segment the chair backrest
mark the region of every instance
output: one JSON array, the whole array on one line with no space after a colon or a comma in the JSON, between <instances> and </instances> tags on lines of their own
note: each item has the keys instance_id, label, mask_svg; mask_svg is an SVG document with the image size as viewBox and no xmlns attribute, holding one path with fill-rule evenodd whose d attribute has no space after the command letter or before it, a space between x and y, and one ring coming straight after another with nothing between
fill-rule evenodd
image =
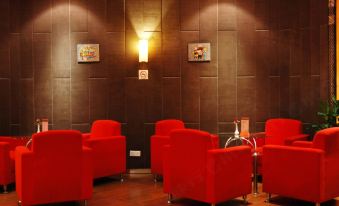
<instances>
[{"instance_id":1,"label":"chair backrest","mask_svg":"<svg viewBox=\"0 0 339 206\"><path fill-rule=\"evenodd\" d=\"M184 121L172 119L167 119L169 120L165 120L157 121L155 125L155 134L157 135L161 135L168 136L172 130L177 129L184 129L185 127L185 126L183 122Z\"/></svg>"},{"instance_id":2,"label":"chair backrest","mask_svg":"<svg viewBox=\"0 0 339 206\"><path fill-rule=\"evenodd\" d=\"M17 145L18 147L18 144L16 144L16 139L12 137L10 137L0 136L0 142L5 142L9 144L9 148L10 150L14 150Z\"/></svg>"},{"instance_id":3,"label":"chair backrest","mask_svg":"<svg viewBox=\"0 0 339 206\"><path fill-rule=\"evenodd\" d=\"M91 130L91 134L90 137L93 138L99 137L114 136L121 135L121 125L119 122L111 120L97 120L93 122Z\"/></svg>"},{"instance_id":4,"label":"chair backrest","mask_svg":"<svg viewBox=\"0 0 339 206\"><path fill-rule=\"evenodd\" d=\"M206 179L207 157L207 152L209 149L213 149L213 142L212 137L209 133L197 130L189 129L178 129L170 133L170 181L171 189L178 194L186 195L189 194L192 198L197 197L201 197L206 195Z\"/></svg>"},{"instance_id":5,"label":"chair backrest","mask_svg":"<svg viewBox=\"0 0 339 206\"><path fill-rule=\"evenodd\" d=\"M331 127L333 128L328 128L320 131L316 133L314 138L313 141L313 147L316 148L324 150L326 156L339 156L339 127Z\"/></svg>"},{"instance_id":6,"label":"chair backrest","mask_svg":"<svg viewBox=\"0 0 339 206\"><path fill-rule=\"evenodd\" d=\"M34 196L41 200L41 202L47 201L53 196L56 200L60 199L60 200L73 198L81 195L82 182L82 160L83 156L82 149L82 134L78 131L67 130L63 131L52 130L35 134L32 137L32 145L33 161L25 164L32 164L34 174L33 178L34 182L32 186L32 192Z\"/></svg>"},{"instance_id":7,"label":"chair backrest","mask_svg":"<svg viewBox=\"0 0 339 206\"><path fill-rule=\"evenodd\" d=\"M284 141L286 137L302 134L302 125L301 121L292 119L278 118L274 119L270 119L266 121L265 127L265 131L267 138L266 144L277 144L281 145L284 144Z\"/></svg>"}]
</instances>

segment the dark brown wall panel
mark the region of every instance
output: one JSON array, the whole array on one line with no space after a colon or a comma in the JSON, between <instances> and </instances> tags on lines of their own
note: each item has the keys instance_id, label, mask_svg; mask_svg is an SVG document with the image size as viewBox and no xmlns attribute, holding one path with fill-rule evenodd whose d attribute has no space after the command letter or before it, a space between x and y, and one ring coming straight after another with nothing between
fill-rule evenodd
<instances>
[{"instance_id":1,"label":"dark brown wall panel","mask_svg":"<svg viewBox=\"0 0 339 206\"><path fill-rule=\"evenodd\" d=\"M125 21L124 19L125 15L124 0L107 0L107 2L106 13L110 15L106 15L106 22L107 20L106 27L106 31L111 32L120 31L124 31L125 27Z\"/></svg>"},{"instance_id":2,"label":"dark brown wall panel","mask_svg":"<svg viewBox=\"0 0 339 206\"><path fill-rule=\"evenodd\" d=\"M143 15L144 27L144 31L161 31L162 25L161 27L161 23L162 15L161 17L162 7L162 0L144 0L143 3L143 11L144 9Z\"/></svg>"},{"instance_id":3,"label":"dark brown wall panel","mask_svg":"<svg viewBox=\"0 0 339 206\"><path fill-rule=\"evenodd\" d=\"M309 110L310 108L309 116L310 114L310 119L307 120L311 122L316 122L318 121L318 117L316 113L312 111L319 111L320 105L319 101L320 99L320 91L321 91L319 86L320 84L320 76L312 76L311 79L311 83L310 88L313 92L310 93Z\"/></svg>"},{"instance_id":4,"label":"dark brown wall panel","mask_svg":"<svg viewBox=\"0 0 339 206\"><path fill-rule=\"evenodd\" d=\"M34 52L33 50L34 56L34 64L35 68L34 73L34 92L35 110L35 114L37 118L47 118L52 121L52 80L51 57L51 35L48 33L40 33L38 34L34 34L33 38Z\"/></svg>"},{"instance_id":5,"label":"dark brown wall panel","mask_svg":"<svg viewBox=\"0 0 339 206\"><path fill-rule=\"evenodd\" d=\"M310 60L311 74L314 75L320 75L320 69L321 71L320 64L320 48L321 50L320 41L320 28L319 26L317 27L313 27L310 32Z\"/></svg>"},{"instance_id":6,"label":"dark brown wall panel","mask_svg":"<svg viewBox=\"0 0 339 206\"><path fill-rule=\"evenodd\" d=\"M326 49L329 42L328 39L328 26L326 25L324 25L320 27L320 66L322 69L321 68L320 75L320 92L321 90L320 96L322 101L327 101L329 92L328 81L329 83L329 77L328 70L323 68L328 68L329 64L328 61L328 57L329 53L328 49Z\"/></svg>"},{"instance_id":7,"label":"dark brown wall panel","mask_svg":"<svg viewBox=\"0 0 339 206\"><path fill-rule=\"evenodd\" d=\"M154 122L162 118L162 88L158 85L162 85L162 68L161 55L159 55L159 50L160 52L162 47L161 40L161 34L158 32L154 32L149 40L149 61L148 65L149 71L149 80L145 84L145 91L149 91L143 95L146 97L145 102L145 120L147 123Z\"/></svg>"},{"instance_id":8,"label":"dark brown wall panel","mask_svg":"<svg viewBox=\"0 0 339 206\"><path fill-rule=\"evenodd\" d=\"M290 37L291 39L290 31L286 30L284 30L279 32L279 44L278 48L279 54L279 71L281 76L280 77L280 105L284 105L280 107L280 115L283 117L288 117L289 115L289 106L290 100L289 102L290 94L289 96L290 90L289 91L290 80L289 76L290 72Z\"/></svg>"},{"instance_id":9,"label":"dark brown wall panel","mask_svg":"<svg viewBox=\"0 0 339 206\"><path fill-rule=\"evenodd\" d=\"M140 81L135 78L127 78L125 82L126 106L126 119L128 123L127 128L126 134L127 138L127 151L132 150L141 150L143 154L145 138L144 133L145 109L145 99L144 95L145 81ZM127 163L129 167L144 167L144 162L138 158L134 157L132 158L128 158Z\"/></svg>"},{"instance_id":10,"label":"dark brown wall panel","mask_svg":"<svg viewBox=\"0 0 339 206\"><path fill-rule=\"evenodd\" d=\"M265 30L269 29L270 23L270 12L269 14L270 8L270 0L255 0L255 26L256 30Z\"/></svg>"},{"instance_id":11,"label":"dark brown wall panel","mask_svg":"<svg viewBox=\"0 0 339 206\"><path fill-rule=\"evenodd\" d=\"M179 77L180 75L180 32L178 31L169 31L164 33L163 32L162 40L163 38L162 45L163 66L163 75L166 77Z\"/></svg>"},{"instance_id":12,"label":"dark brown wall panel","mask_svg":"<svg viewBox=\"0 0 339 206\"><path fill-rule=\"evenodd\" d=\"M1 36L3 37L1 42L0 53L0 60L1 64L0 71L0 78L6 78L10 77L10 43L9 45L10 40L10 36L7 34L2 34L0 33Z\"/></svg>"},{"instance_id":13,"label":"dark brown wall panel","mask_svg":"<svg viewBox=\"0 0 339 206\"><path fill-rule=\"evenodd\" d=\"M311 5L310 5L312 0L298 0L298 5L296 7L298 8L299 24L299 28L303 28L311 26L310 25L310 21L311 9Z\"/></svg>"},{"instance_id":14,"label":"dark brown wall panel","mask_svg":"<svg viewBox=\"0 0 339 206\"><path fill-rule=\"evenodd\" d=\"M108 119L112 119L121 122L126 122L125 113L125 92L123 88L125 87L124 83L125 83L123 79L110 79L109 81L109 85L108 108Z\"/></svg>"},{"instance_id":15,"label":"dark brown wall panel","mask_svg":"<svg viewBox=\"0 0 339 206\"><path fill-rule=\"evenodd\" d=\"M107 61L107 76L113 79L122 80L125 76L125 33L123 32L111 32L106 34L106 39L105 39L107 44L111 46L107 47L106 48L105 54Z\"/></svg>"},{"instance_id":16,"label":"dark brown wall panel","mask_svg":"<svg viewBox=\"0 0 339 206\"><path fill-rule=\"evenodd\" d=\"M298 119L300 118L300 101L302 97L303 96L299 96L303 93L300 92L300 78L296 77L291 77L290 80L290 86L289 107L289 116L293 118Z\"/></svg>"},{"instance_id":17,"label":"dark brown wall panel","mask_svg":"<svg viewBox=\"0 0 339 206\"><path fill-rule=\"evenodd\" d=\"M218 107L219 111L218 113L219 117L218 118L219 122L225 122L227 121L232 122L236 114L236 81L237 58L235 50L236 50L237 44L236 45L237 39L236 32L232 31L222 31L218 32L219 38L218 49L219 53L218 70Z\"/></svg>"},{"instance_id":18,"label":"dark brown wall panel","mask_svg":"<svg viewBox=\"0 0 339 206\"><path fill-rule=\"evenodd\" d=\"M33 53L33 41L32 34L26 33L21 34L21 45L20 49L21 65L21 77L24 78L32 78L34 70L33 69L33 57L32 59Z\"/></svg>"},{"instance_id":19,"label":"dark brown wall panel","mask_svg":"<svg viewBox=\"0 0 339 206\"><path fill-rule=\"evenodd\" d=\"M144 93L145 97L145 120L147 123L154 122L161 119L162 117L162 88L158 85L162 85L162 81L161 74L155 74L159 71L154 70L156 71L151 71L151 78L146 82L145 83L145 89L148 93Z\"/></svg>"},{"instance_id":20,"label":"dark brown wall panel","mask_svg":"<svg viewBox=\"0 0 339 206\"><path fill-rule=\"evenodd\" d=\"M34 0L34 11L33 9L34 15L34 21L33 28L34 32L44 33L48 32L48 33L52 31L52 1L54 0Z\"/></svg>"},{"instance_id":21,"label":"dark brown wall panel","mask_svg":"<svg viewBox=\"0 0 339 206\"><path fill-rule=\"evenodd\" d=\"M126 46L125 50L126 54L126 60L125 64L126 68L126 76L129 77L137 77L138 73L139 65L138 53L137 48L139 39L136 32L132 30L127 30L126 33Z\"/></svg>"},{"instance_id":22,"label":"dark brown wall panel","mask_svg":"<svg viewBox=\"0 0 339 206\"><path fill-rule=\"evenodd\" d=\"M256 91L256 121L260 121L263 122L269 118L270 110L270 106L269 108L270 102L270 97L271 96L267 95L270 88L269 76L271 65L269 61L267 61L270 55L269 51L270 43L270 31L256 31L256 49L257 47L256 54Z\"/></svg>"},{"instance_id":23,"label":"dark brown wall panel","mask_svg":"<svg viewBox=\"0 0 339 206\"><path fill-rule=\"evenodd\" d=\"M162 0L162 31L176 31L180 30L180 7L180 0Z\"/></svg>"},{"instance_id":24,"label":"dark brown wall panel","mask_svg":"<svg viewBox=\"0 0 339 206\"><path fill-rule=\"evenodd\" d=\"M200 1L200 16L199 20L200 26L200 31L199 38L200 42L210 42L211 44L211 61L205 64L200 64L199 66L200 72L200 76L205 77L216 77L217 75L217 64L218 60L217 47L218 42L217 33L218 27L217 29L218 24L217 17L217 1L215 0L209 0L205 1Z\"/></svg>"},{"instance_id":25,"label":"dark brown wall panel","mask_svg":"<svg viewBox=\"0 0 339 206\"><path fill-rule=\"evenodd\" d=\"M19 108L20 104L20 79L21 75L20 74L21 68L20 59L21 61L20 54L20 34L13 34L11 35L10 46L10 52L11 59L10 64L11 68L11 91L11 110L10 108L11 116L11 123L19 124L20 118L20 112Z\"/></svg>"},{"instance_id":26,"label":"dark brown wall panel","mask_svg":"<svg viewBox=\"0 0 339 206\"><path fill-rule=\"evenodd\" d=\"M88 23L87 2L90 0L70 0L70 30L73 32L84 32L88 31Z\"/></svg>"},{"instance_id":27,"label":"dark brown wall panel","mask_svg":"<svg viewBox=\"0 0 339 206\"><path fill-rule=\"evenodd\" d=\"M21 81L20 96L20 121L21 129L20 133L23 135L29 135L29 136L34 132L36 132L35 121L36 119L34 113L34 84L33 79L23 79L19 81Z\"/></svg>"},{"instance_id":28,"label":"dark brown wall panel","mask_svg":"<svg viewBox=\"0 0 339 206\"><path fill-rule=\"evenodd\" d=\"M70 56L71 58L70 49L70 33L69 29L70 19L69 13L70 9L69 4L69 0L53 0L52 21L52 66L54 77L70 77Z\"/></svg>"},{"instance_id":29,"label":"dark brown wall panel","mask_svg":"<svg viewBox=\"0 0 339 206\"><path fill-rule=\"evenodd\" d=\"M105 39L105 35L106 27L105 29L106 9L106 0L98 0L96 1L88 1L88 43L99 44L100 53L104 54L106 49L111 45L106 45ZM89 70L89 76L95 78L102 78L107 77L107 71L105 55L100 55L100 62L88 64Z\"/></svg>"},{"instance_id":30,"label":"dark brown wall panel","mask_svg":"<svg viewBox=\"0 0 339 206\"><path fill-rule=\"evenodd\" d=\"M236 30L237 26L237 15L236 8L237 10L236 4L236 0L219 0L218 7L218 28L220 31L223 30Z\"/></svg>"},{"instance_id":31,"label":"dark brown wall panel","mask_svg":"<svg viewBox=\"0 0 339 206\"><path fill-rule=\"evenodd\" d=\"M1 1L0 4L0 8L2 8L2 11L0 15L2 21L0 23L1 32L8 33L10 30L10 16L11 18L10 11L10 1ZM2 40L4 40L3 38Z\"/></svg>"},{"instance_id":32,"label":"dark brown wall panel","mask_svg":"<svg viewBox=\"0 0 339 206\"><path fill-rule=\"evenodd\" d=\"M218 104L217 106L218 100L217 96L218 92L218 89L217 78L211 77L207 77L209 78L201 78L200 83L200 88L201 86L200 93L200 129L211 132L216 134L218 131L217 125L218 117L217 113L218 111Z\"/></svg>"},{"instance_id":33,"label":"dark brown wall panel","mask_svg":"<svg viewBox=\"0 0 339 206\"><path fill-rule=\"evenodd\" d=\"M193 123L199 122L199 99L200 77L200 73L197 67L197 63L191 63L187 62L187 53L184 51L187 51L187 44L191 41L197 40L199 33L197 32L181 32L181 39L182 45L181 49L182 53L181 55L182 61L182 70L181 68L182 80L181 88L182 94L182 117L185 122L195 122Z\"/></svg>"},{"instance_id":34,"label":"dark brown wall panel","mask_svg":"<svg viewBox=\"0 0 339 206\"><path fill-rule=\"evenodd\" d=\"M253 13L255 9L254 6L254 0L237 0L237 6L242 9L237 9L237 24L238 34L237 57L237 72L238 76L255 76L255 67L256 57L254 52L255 48L255 19L250 17L247 12Z\"/></svg>"},{"instance_id":35,"label":"dark brown wall panel","mask_svg":"<svg viewBox=\"0 0 339 206\"><path fill-rule=\"evenodd\" d=\"M238 114L237 114L239 118L244 117L249 117L251 121L250 122L250 131L255 131L255 120L256 102L255 89L256 81L254 77L241 77L237 79L237 106Z\"/></svg>"},{"instance_id":36,"label":"dark brown wall panel","mask_svg":"<svg viewBox=\"0 0 339 206\"><path fill-rule=\"evenodd\" d=\"M201 3L197 1L193 3L189 1L180 1L180 29L183 31L195 31L199 30L199 11L199 3Z\"/></svg>"},{"instance_id":37,"label":"dark brown wall panel","mask_svg":"<svg viewBox=\"0 0 339 206\"><path fill-rule=\"evenodd\" d=\"M21 13L20 9L21 5L21 0L13 0L9 1L10 5L9 4L10 20L10 32L15 33L19 33L21 29L21 17L20 19ZM5 2L4 0L3 2Z\"/></svg>"},{"instance_id":38,"label":"dark brown wall panel","mask_svg":"<svg viewBox=\"0 0 339 206\"><path fill-rule=\"evenodd\" d=\"M70 102L71 98L70 93L70 79L68 78L55 78L53 82L53 129L71 129L71 107Z\"/></svg>"},{"instance_id":39,"label":"dark brown wall panel","mask_svg":"<svg viewBox=\"0 0 339 206\"><path fill-rule=\"evenodd\" d=\"M77 49L76 44L86 42L88 37L87 33L73 33L71 36L71 65L71 99L72 123L89 123L89 85L88 64L81 64L77 63L77 58L76 53Z\"/></svg>"},{"instance_id":40,"label":"dark brown wall panel","mask_svg":"<svg viewBox=\"0 0 339 206\"><path fill-rule=\"evenodd\" d=\"M181 85L180 78L164 78L163 81L163 118L166 119L170 119L172 118L177 119L181 119L181 92L180 88Z\"/></svg>"},{"instance_id":41,"label":"dark brown wall panel","mask_svg":"<svg viewBox=\"0 0 339 206\"><path fill-rule=\"evenodd\" d=\"M51 70L51 57L52 53L51 43L51 35L48 33L38 33L33 35L33 46L34 44L33 51L33 55L34 65L35 69L38 68L50 68ZM36 73L39 72L35 70L35 74Z\"/></svg>"},{"instance_id":42,"label":"dark brown wall panel","mask_svg":"<svg viewBox=\"0 0 339 206\"><path fill-rule=\"evenodd\" d=\"M271 118L275 118L280 116L280 98L284 98L285 97L281 97L280 90L280 77L271 77L269 80L269 86L270 90L268 94L265 95L269 95L270 109L270 116Z\"/></svg>"},{"instance_id":43,"label":"dark brown wall panel","mask_svg":"<svg viewBox=\"0 0 339 206\"><path fill-rule=\"evenodd\" d=\"M131 31L138 33L138 35L141 35L143 31L143 0L125 0L125 7L126 11L125 22L126 30Z\"/></svg>"},{"instance_id":44,"label":"dark brown wall panel","mask_svg":"<svg viewBox=\"0 0 339 206\"><path fill-rule=\"evenodd\" d=\"M88 124L90 123L84 123L82 124L72 124L72 128L73 130L77 130L83 133L88 133L90 131L92 123Z\"/></svg>"},{"instance_id":45,"label":"dark brown wall panel","mask_svg":"<svg viewBox=\"0 0 339 206\"><path fill-rule=\"evenodd\" d=\"M9 79L1 79L0 82L0 96L1 100L0 105L0 114L1 112L0 119L0 130L1 134L6 135L10 135L10 120L11 122L10 116L11 111L10 98L9 98L11 94L11 84Z\"/></svg>"},{"instance_id":46,"label":"dark brown wall panel","mask_svg":"<svg viewBox=\"0 0 339 206\"><path fill-rule=\"evenodd\" d=\"M90 115L90 122L93 122L94 120L101 119L107 119L108 104L109 94L108 86L108 82L106 79L102 79L98 78L99 79L90 79L89 82L89 95Z\"/></svg>"}]
</instances>

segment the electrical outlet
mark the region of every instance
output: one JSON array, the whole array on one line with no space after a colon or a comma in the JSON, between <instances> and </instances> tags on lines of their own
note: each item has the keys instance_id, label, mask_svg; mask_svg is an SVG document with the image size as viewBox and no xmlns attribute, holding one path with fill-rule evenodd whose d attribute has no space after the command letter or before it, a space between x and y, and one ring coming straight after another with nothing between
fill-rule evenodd
<instances>
[{"instance_id":1,"label":"electrical outlet","mask_svg":"<svg viewBox=\"0 0 339 206\"><path fill-rule=\"evenodd\" d=\"M130 152L129 156L130 156L133 157L131 156L136 157L140 157L141 155L141 151L139 150L130 150Z\"/></svg>"}]
</instances>

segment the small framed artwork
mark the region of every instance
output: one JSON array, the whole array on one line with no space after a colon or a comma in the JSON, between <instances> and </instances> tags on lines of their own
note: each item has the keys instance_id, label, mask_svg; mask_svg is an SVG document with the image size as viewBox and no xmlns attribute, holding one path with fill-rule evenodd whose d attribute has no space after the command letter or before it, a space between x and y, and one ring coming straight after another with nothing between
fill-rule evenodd
<instances>
[{"instance_id":1,"label":"small framed artwork","mask_svg":"<svg viewBox=\"0 0 339 206\"><path fill-rule=\"evenodd\" d=\"M210 43L189 43L188 46L188 61L211 61Z\"/></svg>"},{"instance_id":2,"label":"small framed artwork","mask_svg":"<svg viewBox=\"0 0 339 206\"><path fill-rule=\"evenodd\" d=\"M138 70L138 79L141 80L148 80L148 70Z\"/></svg>"},{"instance_id":3,"label":"small framed artwork","mask_svg":"<svg viewBox=\"0 0 339 206\"><path fill-rule=\"evenodd\" d=\"M100 61L99 44L77 44L77 61L80 62L98 62Z\"/></svg>"}]
</instances>

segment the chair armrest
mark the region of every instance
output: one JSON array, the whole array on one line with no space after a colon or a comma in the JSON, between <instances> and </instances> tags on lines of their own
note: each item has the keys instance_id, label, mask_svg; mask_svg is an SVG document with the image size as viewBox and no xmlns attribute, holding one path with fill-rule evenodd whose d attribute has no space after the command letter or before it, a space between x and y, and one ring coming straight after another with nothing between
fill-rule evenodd
<instances>
[{"instance_id":1,"label":"chair armrest","mask_svg":"<svg viewBox=\"0 0 339 206\"><path fill-rule=\"evenodd\" d=\"M299 147L308 148L312 148L313 146L313 142L309 141L294 141L292 144L292 146Z\"/></svg>"},{"instance_id":2,"label":"chair armrest","mask_svg":"<svg viewBox=\"0 0 339 206\"><path fill-rule=\"evenodd\" d=\"M85 140L89 139L91 134L89 133L83 133L82 136L83 140Z\"/></svg>"},{"instance_id":3,"label":"chair armrest","mask_svg":"<svg viewBox=\"0 0 339 206\"><path fill-rule=\"evenodd\" d=\"M324 178L324 160L325 152L319 149L307 148L302 148L289 146L271 145L263 146L263 191L269 193L283 194L286 196L291 196L310 201L310 197L315 198L311 200L320 199L319 195L322 193ZM293 188L292 186L288 183L293 183ZM307 188L307 192L305 192L305 188ZM319 202L318 200L313 202Z\"/></svg>"},{"instance_id":4,"label":"chair armrest","mask_svg":"<svg viewBox=\"0 0 339 206\"><path fill-rule=\"evenodd\" d=\"M26 147L22 146L17 146L15 152L15 168L16 184L16 188L17 194L19 197L19 199L25 199L30 200L33 196L34 190L31 188L35 181L34 173L33 169L34 165L34 156L32 152Z\"/></svg>"},{"instance_id":5,"label":"chair armrest","mask_svg":"<svg viewBox=\"0 0 339 206\"><path fill-rule=\"evenodd\" d=\"M254 133L250 135L252 136L250 137L255 138L257 146L258 147L263 147L261 146L265 145L265 143L266 133L264 132L257 132L259 133Z\"/></svg>"},{"instance_id":6,"label":"chair armrest","mask_svg":"<svg viewBox=\"0 0 339 206\"><path fill-rule=\"evenodd\" d=\"M10 176L11 169L10 166L10 154L9 156L10 150L10 143L6 142L0 142L0 184L5 183L8 178L9 180Z\"/></svg>"},{"instance_id":7,"label":"chair armrest","mask_svg":"<svg viewBox=\"0 0 339 206\"><path fill-rule=\"evenodd\" d=\"M217 149L209 150L207 154L207 175L206 179L207 187L207 196L209 201L214 202L218 202L224 200L228 198L232 198L241 194L245 195L251 193L251 189L252 163L252 157L251 148L248 146L239 146L223 149ZM235 184L238 187L234 187Z\"/></svg>"},{"instance_id":8,"label":"chair armrest","mask_svg":"<svg viewBox=\"0 0 339 206\"><path fill-rule=\"evenodd\" d=\"M285 145L293 145L291 144L295 141L302 141L307 140L307 139L309 135L307 134L299 134L301 135L296 135L288 137L285 139Z\"/></svg>"}]
</instances>

